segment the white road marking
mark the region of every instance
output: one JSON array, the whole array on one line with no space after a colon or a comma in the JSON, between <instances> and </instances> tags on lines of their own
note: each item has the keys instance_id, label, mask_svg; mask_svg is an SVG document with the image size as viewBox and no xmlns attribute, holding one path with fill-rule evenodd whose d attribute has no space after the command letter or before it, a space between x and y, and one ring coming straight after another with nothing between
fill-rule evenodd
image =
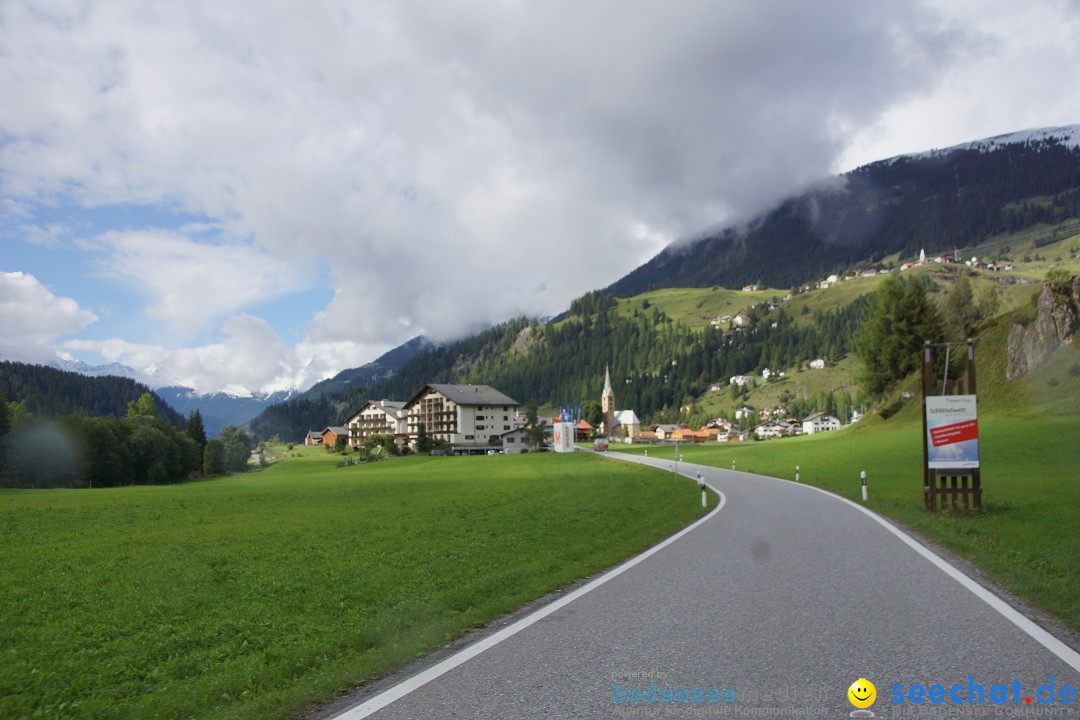
<instances>
[{"instance_id":1,"label":"white road marking","mask_svg":"<svg viewBox=\"0 0 1080 720\"><path fill-rule=\"evenodd\" d=\"M823 493L845 503L870 517L922 556L963 586L1076 671L1080 673L1080 654L1018 611L931 550L878 514L848 499L826 490L801 483L797 486ZM757 476L790 483L785 479L768 476Z\"/></svg>"},{"instance_id":2,"label":"white road marking","mask_svg":"<svg viewBox=\"0 0 1080 720\"><path fill-rule=\"evenodd\" d=\"M500 643L625 572L665 548L713 517L725 506L726 499L725 495L707 482L707 486L715 492L719 499L717 507L707 515L654 546L567 595L539 609L507 627L467 647L416 675L393 686L362 703L334 717L333 720L358 720L365 718Z\"/></svg>"}]
</instances>

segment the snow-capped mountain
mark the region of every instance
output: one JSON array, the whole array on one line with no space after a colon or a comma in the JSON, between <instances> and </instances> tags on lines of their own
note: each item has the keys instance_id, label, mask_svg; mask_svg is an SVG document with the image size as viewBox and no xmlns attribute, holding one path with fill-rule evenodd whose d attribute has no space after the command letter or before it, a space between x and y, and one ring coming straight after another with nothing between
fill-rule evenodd
<instances>
[{"instance_id":1,"label":"snow-capped mountain","mask_svg":"<svg viewBox=\"0 0 1080 720\"><path fill-rule=\"evenodd\" d=\"M175 410L185 416L197 409L201 413L207 434L213 437L226 425L243 425L271 405L290 399L299 392L296 388L271 393L253 392L243 387L233 386L221 392L209 393L199 393L191 388L172 385L148 371L141 371L119 363L112 363L94 366L82 361L58 359L50 365L58 369L92 377L117 376L131 379L150 387Z\"/></svg>"},{"instance_id":2,"label":"snow-capped mountain","mask_svg":"<svg viewBox=\"0 0 1080 720\"><path fill-rule=\"evenodd\" d=\"M94 366L82 361L58 359L48 365L57 369L91 377L100 377L111 376L129 378L155 389L163 384L159 381L155 382L156 378L149 374L119 363L112 363Z\"/></svg>"},{"instance_id":3,"label":"snow-capped mountain","mask_svg":"<svg viewBox=\"0 0 1080 720\"><path fill-rule=\"evenodd\" d=\"M173 386L157 388L156 393L172 407L182 414L187 415L196 410L200 411L206 431L212 438L224 427L230 424L240 426L245 424L269 406L290 399L299 392L295 390L280 391L272 393L251 393L242 389L238 392L224 392L201 394L190 388Z\"/></svg>"},{"instance_id":4,"label":"snow-capped mountain","mask_svg":"<svg viewBox=\"0 0 1080 720\"><path fill-rule=\"evenodd\" d=\"M890 160L894 161L901 158L927 158L944 156L956 151L975 150L990 152L1015 144L1044 144L1056 141L1066 147L1080 147L1080 125L1071 125L1067 126L1038 128L1024 130L960 144L952 147L902 155Z\"/></svg>"}]
</instances>

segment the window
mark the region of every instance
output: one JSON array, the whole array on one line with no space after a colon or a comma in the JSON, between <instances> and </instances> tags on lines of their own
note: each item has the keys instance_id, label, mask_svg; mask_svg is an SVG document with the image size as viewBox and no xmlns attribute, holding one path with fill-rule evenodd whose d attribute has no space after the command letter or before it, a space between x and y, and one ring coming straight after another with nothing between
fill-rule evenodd
<instances>
[{"instance_id":1,"label":"window","mask_svg":"<svg viewBox=\"0 0 1080 720\"><path fill-rule=\"evenodd\" d=\"M484 425L477 425L476 428L478 430L482 430L486 429Z\"/></svg>"},{"instance_id":2,"label":"window","mask_svg":"<svg viewBox=\"0 0 1080 720\"><path fill-rule=\"evenodd\" d=\"M471 440L475 438L474 437L473 435L465 435L465 439L467 440Z\"/></svg>"},{"instance_id":3,"label":"window","mask_svg":"<svg viewBox=\"0 0 1080 720\"><path fill-rule=\"evenodd\" d=\"M508 425L504 425L504 430L509 430L512 428Z\"/></svg>"},{"instance_id":4,"label":"window","mask_svg":"<svg viewBox=\"0 0 1080 720\"><path fill-rule=\"evenodd\" d=\"M485 420L485 416L481 415L477 415L476 418L476 420Z\"/></svg>"}]
</instances>

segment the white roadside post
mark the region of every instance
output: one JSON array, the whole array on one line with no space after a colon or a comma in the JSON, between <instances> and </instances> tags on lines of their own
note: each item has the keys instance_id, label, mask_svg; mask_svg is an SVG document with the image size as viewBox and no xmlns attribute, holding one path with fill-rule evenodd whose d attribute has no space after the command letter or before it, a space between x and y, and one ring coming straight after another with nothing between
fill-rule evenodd
<instances>
[{"instance_id":1,"label":"white roadside post","mask_svg":"<svg viewBox=\"0 0 1080 720\"><path fill-rule=\"evenodd\" d=\"M697 480L698 480L702 495L702 507L705 508L707 507L707 502L706 485L703 483L700 471L697 474Z\"/></svg>"},{"instance_id":2,"label":"white roadside post","mask_svg":"<svg viewBox=\"0 0 1080 720\"><path fill-rule=\"evenodd\" d=\"M736 468L736 462L733 458L732 463L732 467L730 468L734 471Z\"/></svg>"},{"instance_id":3,"label":"white roadside post","mask_svg":"<svg viewBox=\"0 0 1080 720\"><path fill-rule=\"evenodd\" d=\"M862 498L863 501L866 502L868 498L867 485L867 480L866 471L861 471Z\"/></svg>"},{"instance_id":4,"label":"white roadside post","mask_svg":"<svg viewBox=\"0 0 1080 720\"><path fill-rule=\"evenodd\" d=\"M795 478L796 482L800 482L800 467L797 465L795 469Z\"/></svg>"}]
</instances>

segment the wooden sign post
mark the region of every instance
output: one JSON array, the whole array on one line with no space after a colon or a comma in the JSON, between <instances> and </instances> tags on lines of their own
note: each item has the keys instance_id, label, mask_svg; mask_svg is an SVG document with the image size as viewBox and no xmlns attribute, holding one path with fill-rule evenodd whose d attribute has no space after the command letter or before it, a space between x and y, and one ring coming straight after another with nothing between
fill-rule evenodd
<instances>
[{"instance_id":1,"label":"wooden sign post","mask_svg":"<svg viewBox=\"0 0 1080 720\"><path fill-rule=\"evenodd\" d=\"M924 343L922 384L923 394L924 506L929 510L945 509L948 505L955 512L981 509L981 480L978 441L976 382L973 339L966 340L967 359L966 388L962 378L949 379L949 349L962 343ZM933 347L946 347L945 369L939 385L936 381L933 370Z\"/></svg>"}]
</instances>

